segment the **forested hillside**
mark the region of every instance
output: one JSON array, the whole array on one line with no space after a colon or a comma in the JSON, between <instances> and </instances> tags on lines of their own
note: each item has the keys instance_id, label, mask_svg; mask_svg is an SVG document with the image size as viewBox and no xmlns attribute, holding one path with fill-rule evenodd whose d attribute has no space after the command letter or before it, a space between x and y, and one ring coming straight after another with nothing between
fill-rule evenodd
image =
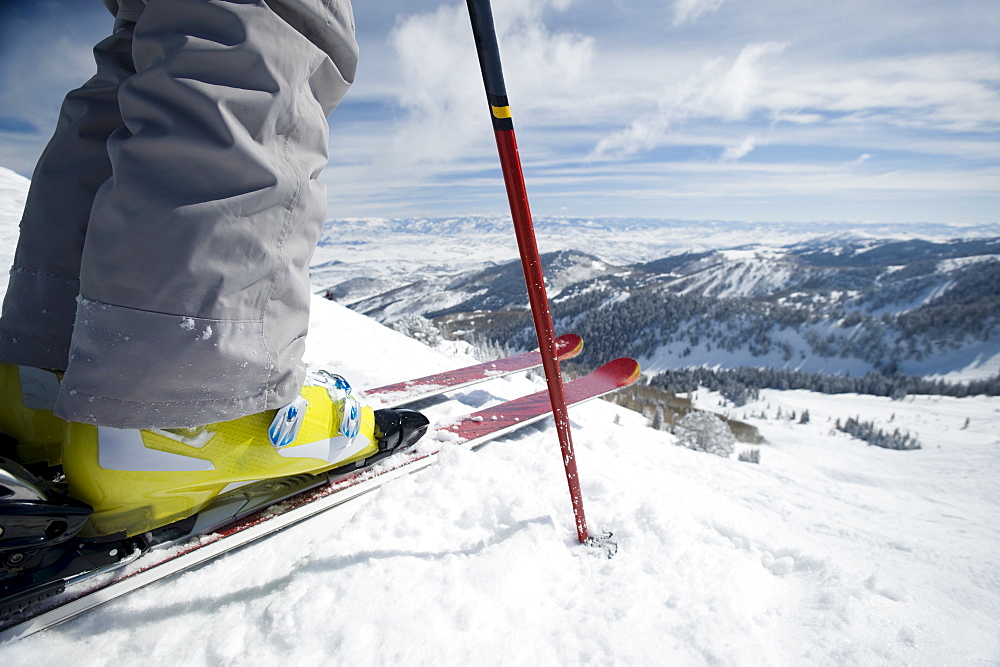
<instances>
[{"instance_id":1,"label":"forested hillside","mask_svg":"<svg viewBox=\"0 0 1000 667\"><path fill-rule=\"evenodd\" d=\"M649 372L704 366L727 368L756 367L844 376L949 373L969 366L1000 352L1000 238L946 241L818 240L781 247L751 246L719 251L675 254L651 261L617 267L592 254L575 251L552 252L542 257L557 330L579 332L588 342L579 362L591 366L623 353L639 358ZM350 307L405 329L416 326L414 316L425 318L444 335L491 341L514 348L532 348L534 342L519 263L510 262L433 281L425 280L354 302Z\"/></svg>"}]
</instances>

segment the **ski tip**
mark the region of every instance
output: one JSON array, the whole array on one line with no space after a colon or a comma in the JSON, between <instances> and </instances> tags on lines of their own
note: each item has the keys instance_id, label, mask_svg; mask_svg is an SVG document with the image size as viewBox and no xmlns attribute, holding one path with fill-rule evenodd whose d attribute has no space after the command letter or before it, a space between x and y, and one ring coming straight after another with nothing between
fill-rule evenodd
<instances>
[{"instance_id":1,"label":"ski tip","mask_svg":"<svg viewBox=\"0 0 1000 667\"><path fill-rule=\"evenodd\" d=\"M623 357L611 361L605 364L595 372L614 376L619 378L619 387L624 387L635 383L639 378L641 374L641 368L637 361L631 358Z\"/></svg>"},{"instance_id":2,"label":"ski tip","mask_svg":"<svg viewBox=\"0 0 1000 667\"><path fill-rule=\"evenodd\" d=\"M567 360L576 357L582 352L584 343L582 337L576 334L565 334L558 337L555 342L557 358L561 361Z\"/></svg>"}]
</instances>

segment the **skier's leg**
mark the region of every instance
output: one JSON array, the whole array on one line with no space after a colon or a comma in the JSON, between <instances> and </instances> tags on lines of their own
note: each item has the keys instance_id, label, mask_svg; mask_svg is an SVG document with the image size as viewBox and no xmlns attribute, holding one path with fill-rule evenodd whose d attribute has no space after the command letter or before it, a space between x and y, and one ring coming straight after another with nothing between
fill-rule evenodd
<instances>
[{"instance_id":1,"label":"skier's leg","mask_svg":"<svg viewBox=\"0 0 1000 667\"><path fill-rule=\"evenodd\" d=\"M93 200L98 187L112 175L105 144L109 135L122 125L117 96L119 84L134 72L131 56L132 23L118 19L113 34L94 47L97 74L65 98L54 135L43 152L34 171L20 227L20 234L0 323L0 419L0 431L19 441L18 458L25 463L47 460L53 465L58 463L63 423L51 414L58 388L56 376L39 368L62 370L66 368L79 288L80 259Z\"/></svg>"},{"instance_id":2,"label":"skier's leg","mask_svg":"<svg viewBox=\"0 0 1000 667\"><path fill-rule=\"evenodd\" d=\"M122 125L117 96L120 84L134 72L131 59L131 24L117 20L114 33L94 48L97 75L65 98L55 132L42 154L35 168L20 226L20 234L0 323L0 361L61 370L66 368L79 288L80 259L94 197L100 185L112 175L105 145L109 135Z\"/></svg>"},{"instance_id":3,"label":"skier's leg","mask_svg":"<svg viewBox=\"0 0 1000 667\"><path fill-rule=\"evenodd\" d=\"M119 101L125 125L107 141L114 176L96 194L82 260L80 296L68 367L60 391L56 412L69 420L63 464L72 495L95 510L84 534L140 533L189 516L233 486L256 480L315 472L368 459L413 442L427 426L421 415L376 414L358 404L339 383L302 385L301 351L308 322L308 266L325 214L325 191L316 178L327 160L327 115L340 100L353 77L357 54L348 0L223 1L219 0L159 0L146 6L135 23L133 54L137 72L120 86Z\"/></svg>"},{"instance_id":4,"label":"skier's leg","mask_svg":"<svg viewBox=\"0 0 1000 667\"><path fill-rule=\"evenodd\" d=\"M317 178L327 159L327 117L352 81L357 55L348 0L300 0L268 3L209 0L159 0L146 6L135 25L133 55L137 72L121 85L118 98L125 126L113 132L107 144L114 176L98 190L91 215L81 267L80 295L70 358L55 412L69 420L123 428L178 427L212 423L286 405L298 394L304 375L300 361L308 320L308 266L325 214L325 190Z\"/></svg>"}]
</instances>

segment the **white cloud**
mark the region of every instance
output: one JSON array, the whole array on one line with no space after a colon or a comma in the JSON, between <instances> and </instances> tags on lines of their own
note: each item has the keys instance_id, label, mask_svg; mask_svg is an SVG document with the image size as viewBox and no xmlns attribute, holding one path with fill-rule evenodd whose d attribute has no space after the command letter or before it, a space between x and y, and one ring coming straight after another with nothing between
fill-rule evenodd
<instances>
[{"instance_id":1,"label":"white cloud","mask_svg":"<svg viewBox=\"0 0 1000 667\"><path fill-rule=\"evenodd\" d=\"M774 81L781 75L772 71L769 80L765 79L761 62L766 56L780 54L789 44L770 41L761 43L750 44L741 51L733 64L720 79L708 88L706 95L694 101L691 111L695 113L710 113L712 108L722 109L724 119L735 120L745 118L752 110L766 103L766 96Z\"/></svg>"},{"instance_id":2,"label":"white cloud","mask_svg":"<svg viewBox=\"0 0 1000 667\"><path fill-rule=\"evenodd\" d=\"M594 157L609 155L629 155L652 148L663 143L672 124L694 117L720 119L730 121L741 120L763 104L762 96L766 90L763 61L767 56L781 53L788 44L773 42L761 42L744 47L728 68L722 69L720 59L711 60L686 79L675 83L658 96L656 112L643 114L631 122L628 127L600 140L592 153Z\"/></svg>"},{"instance_id":3,"label":"white cloud","mask_svg":"<svg viewBox=\"0 0 1000 667\"><path fill-rule=\"evenodd\" d=\"M676 0L674 3L674 16L672 24L675 28L695 21L703 15L714 12L723 4L724 0Z\"/></svg>"},{"instance_id":4,"label":"white cloud","mask_svg":"<svg viewBox=\"0 0 1000 667\"><path fill-rule=\"evenodd\" d=\"M614 133L600 140L594 149L592 157L599 157L607 155L628 156L644 150L652 149L662 142L670 125L669 114L665 113L650 113L639 117L632 121L628 128Z\"/></svg>"},{"instance_id":5,"label":"white cloud","mask_svg":"<svg viewBox=\"0 0 1000 667\"><path fill-rule=\"evenodd\" d=\"M774 109L808 108L841 114L856 114L853 120L873 122L900 127L918 127L949 131L986 131L994 129L1000 121L1000 56L995 54L954 52L924 56L904 56L864 59L850 62L808 63L792 63L774 87L767 91L767 107Z\"/></svg>"},{"instance_id":6,"label":"white cloud","mask_svg":"<svg viewBox=\"0 0 1000 667\"><path fill-rule=\"evenodd\" d=\"M390 42L396 54L400 77L399 102L410 116L397 133L398 150L393 151L393 159L408 163L456 160L467 156L471 146L489 145L492 139L484 89L465 3L458 5L442 5L434 12L409 16L400 21L390 37ZM532 109L546 115L563 117L578 107L586 97L585 81L593 58L594 41L590 38L567 32L553 32L544 22L544 14L548 9L561 10L569 6L567 0L512 0L496 5L494 15L508 92L516 125L519 110Z\"/></svg>"},{"instance_id":7,"label":"white cloud","mask_svg":"<svg viewBox=\"0 0 1000 667\"><path fill-rule=\"evenodd\" d=\"M752 135L747 135L740 143L727 146L720 159L725 162L734 162L739 160L744 157L756 148L757 144L756 138Z\"/></svg>"},{"instance_id":8,"label":"white cloud","mask_svg":"<svg viewBox=\"0 0 1000 667\"><path fill-rule=\"evenodd\" d=\"M844 166L849 169L857 167L871 159L872 155L867 153L863 153L853 160L845 164Z\"/></svg>"},{"instance_id":9,"label":"white cloud","mask_svg":"<svg viewBox=\"0 0 1000 667\"><path fill-rule=\"evenodd\" d=\"M823 145L835 145L842 128L855 128L853 141L868 142L875 148L885 141L895 141L900 133L919 131L924 135L910 135L909 141L924 143L932 138L925 133L994 132L1000 123L1000 54L961 52L920 56L911 55L836 61L802 57L803 45L773 42L747 44L728 65L721 58L705 59L699 68L688 65L689 77L660 83L658 95L650 102L648 90L637 84L624 105L641 110L625 127L597 140L591 156L628 156L674 142L682 127L698 121L717 124L719 137L713 143L729 149L727 126L741 126L758 131L766 125L786 124L801 128L813 127L812 137Z\"/></svg>"}]
</instances>

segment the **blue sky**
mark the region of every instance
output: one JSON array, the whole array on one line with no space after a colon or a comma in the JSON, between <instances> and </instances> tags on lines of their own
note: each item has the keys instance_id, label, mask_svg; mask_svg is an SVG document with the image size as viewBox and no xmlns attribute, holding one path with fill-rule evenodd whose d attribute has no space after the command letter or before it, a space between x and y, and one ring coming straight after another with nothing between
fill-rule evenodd
<instances>
[{"instance_id":1,"label":"blue sky","mask_svg":"<svg viewBox=\"0 0 1000 667\"><path fill-rule=\"evenodd\" d=\"M734 220L1000 223L1000 4L993 0L844 0L824 3L780 0L494 0L508 90L532 208L536 215L609 216ZM465 2L380 0L354 3L362 59L355 86L331 118L331 161L322 178L329 184L329 217L371 216L392 217L503 213L506 204ZM0 164L28 176L54 124L62 95L93 73L90 47L110 30L112 20L99 0L7 1L0 25Z\"/></svg>"}]
</instances>

